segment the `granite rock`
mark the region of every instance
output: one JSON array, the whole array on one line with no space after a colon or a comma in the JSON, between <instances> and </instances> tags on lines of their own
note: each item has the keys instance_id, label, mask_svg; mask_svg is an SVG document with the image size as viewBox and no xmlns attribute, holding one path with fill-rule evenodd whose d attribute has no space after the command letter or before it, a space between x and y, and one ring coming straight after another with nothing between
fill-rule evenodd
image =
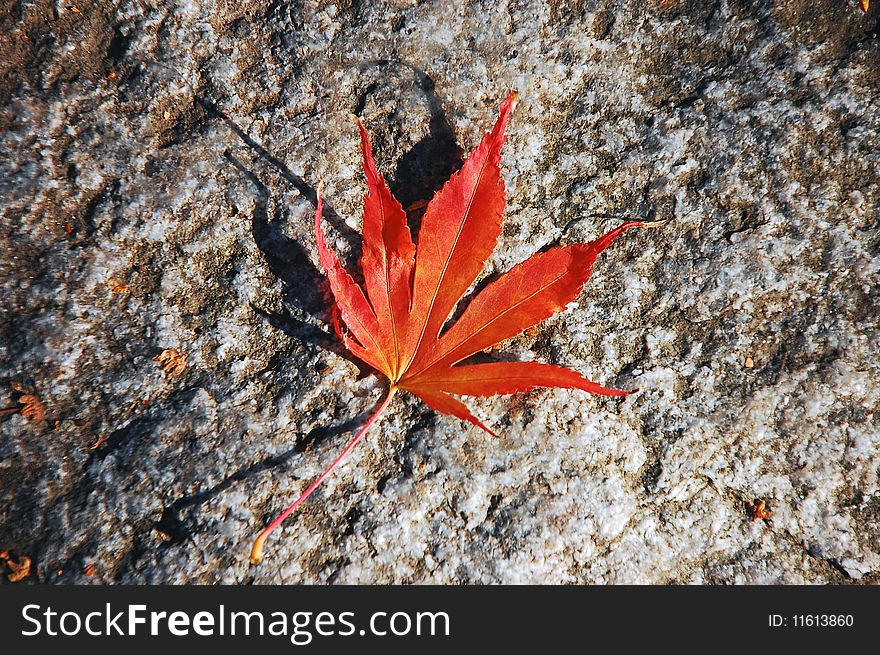
<instances>
[{"instance_id":1,"label":"granite rock","mask_svg":"<svg viewBox=\"0 0 880 655\"><path fill-rule=\"evenodd\" d=\"M864 15L855 0L486 2L202 1L190 2L6 0L0 28L4 54L0 74L0 407L15 407L24 393L37 396L46 408L43 422L14 413L0 416L0 547L33 558L33 581L67 583L786 583L880 581L880 83L879 6ZM328 290L317 266L311 223L317 182L325 179L332 240L350 263L356 262L363 182L352 113L359 115L372 133L379 167L407 208L430 198L489 126L509 89L522 93L502 160L509 196L505 232L485 272L495 275L550 244L592 239L630 215L669 220L663 230L629 233L603 256L578 303L503 349L512 357L565 364L604 384L641 390L621 401L554 389L470 403L504 434L496 441L405 396L317 494L269 543L261 567L246 560L254 534L322 470L381 397L382 385L345 356L328 327ZM184 371L164 373L154 358L166 349L186 357ZM751 521L746 504L765 499L771 519Z\"/></svg>"}]
</instances>

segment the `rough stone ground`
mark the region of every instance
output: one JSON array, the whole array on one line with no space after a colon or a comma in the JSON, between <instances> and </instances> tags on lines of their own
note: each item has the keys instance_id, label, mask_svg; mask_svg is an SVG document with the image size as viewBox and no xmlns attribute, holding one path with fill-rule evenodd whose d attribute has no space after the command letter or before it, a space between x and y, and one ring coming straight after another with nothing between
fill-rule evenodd
<instances>
[{"instance_id":1,"label":"rough stone ground","mask_svg":"<svg viewBox=\"0 0 880 655\"><path fill-rule=\"evenodd\" d=\"M0 417L0 548L33 558L32 580L65 583L537 582L544 583L800 583L880 580L880 59L877 5L865 16L855 0L747 0L392 2L2 0L0 82L0 407L13 407L29 392L45 404L44 422L12 413ZM361 377L328 333L327 288L318 270L310 222L317 180L326 179L337 247L355 261L363 185L351 112L361 116L373 134L379 165L406 206L428 199L492 122L508 89L522 92L502 162L510 193L506 230L487 272L500 272L548 244L593 238L631 214L671 219L662 231L630 233L601 258L586 293L563 314L509 344L507 353L571 366L602 383L642 390L624 401L546 390L471 403L505 435L498 441L407 398L397 399L387 419L269 546L260 568L246 561L252 537L332 458L382 394L380 382ZM184 373L165 377L152 357L172 347L187 356ZM765 498L772 519L751 522L744 504Z\"/></svg>"}]
</instances>

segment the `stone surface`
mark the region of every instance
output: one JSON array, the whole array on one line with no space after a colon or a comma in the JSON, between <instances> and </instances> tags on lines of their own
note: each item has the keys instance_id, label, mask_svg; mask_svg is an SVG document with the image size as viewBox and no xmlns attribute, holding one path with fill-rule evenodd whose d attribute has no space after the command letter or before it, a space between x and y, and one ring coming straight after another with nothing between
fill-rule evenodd
<instances>
[{"instance_id":1,"label":"stone surface","mask_svg":"<svg viewBox=\"0 0 880 655\"><path fill-rule=\"evenodd\" d=\"M0 28L0 211L0 406L14 407L22 394L36 394L46 406L44 422L9 413L0 417L0 548L32 557L39 581L66 583L536 582L543 583L778 583L880 581L880 101L879 6L864 16L855 0L576 2L193 2L4 0ZM380 167L406 207L430 197L492 122L508 89L522 92L502 162L510 193L506 229L486 273L499 272L551 243L590 239L632 214L670 220L662 231L630 233L603 256L579 303L505 349L514 356L565 364L607 385L642 389L623 401L552 390L471 403L505 435L498 441L403 397L348 461L267 546L267 560L258 568L246 561L252 537L327 464L383 393L379 380L361 376L328 331L327 288L318 270L310 222L316 183L325 178L336 246L355 261L363 183L351 112L371 129ZM169 348L187 357L182 375L164 374L153 358ZM750 522L745 503L765 498L772 520Z\"/></svg>"}]
</instances>

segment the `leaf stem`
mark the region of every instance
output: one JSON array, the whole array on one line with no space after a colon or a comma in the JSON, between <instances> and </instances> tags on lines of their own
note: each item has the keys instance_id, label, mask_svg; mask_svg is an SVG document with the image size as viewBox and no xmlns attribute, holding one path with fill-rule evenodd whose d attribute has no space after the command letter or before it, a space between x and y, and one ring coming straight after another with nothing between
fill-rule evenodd
<instances>
[{"instance_id":1,"label":"leaf stem","mask_svg":"<svg viewBox=\"0 0 880 655\"><path fill-rule=\"evenodd\" d=\"M397 387L392 385L386 397L378 408L357 433L345 448L323 473L307 488L305 492L259 534L253 545L250 556L251 563L258 564L263 560L263 545L270 534L301 504L310 496L313 492L332 472L352 450L385 410L397 392Z\"/></svg>"}]
</instances>

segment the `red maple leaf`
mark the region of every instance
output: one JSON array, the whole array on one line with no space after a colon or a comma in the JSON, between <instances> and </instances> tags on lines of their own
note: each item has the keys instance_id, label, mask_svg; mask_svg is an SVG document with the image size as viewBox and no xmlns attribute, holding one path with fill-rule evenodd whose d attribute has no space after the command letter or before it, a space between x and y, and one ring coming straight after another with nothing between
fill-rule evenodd
<instances>
[{"instance_id":1,"label":"red maple leaf","mask_svg":"<svg viewBox=\"0 0 880 655\"><path fill-rule=\"evenodd\" d=\"M358 120L368 190L364 200L362 268L365 288L358 285L326 243L321 222L323 209L320 187L315 217L315 232L319 256L336 302L333 311L334 328L347 350L390 380L389 392L381 405L333 462L306 491L258 536L251 554L251 562L260 563L264 540L310 495L356 445L401 389L413 393L436 411L458 417L494 434L454 396L491 396L526 391L539 387L573 388L609 396L623 396L630 392L606 388L569 369L539 362L504 362L459 364L467 358L516 335L559 312L577 297L590 275L595 258L626 230L649 223L628 222L590 243L559 246L533 256L481 290L452 326L442 330L458 302L482 271L500 236L506 193L499 166L506 125L518 95L512 92L502 105L498 121L462 166L429 202L419 232L418 245L413 243L405 212L377 171L367 131Z\"/></svg>"}]
</instances>

